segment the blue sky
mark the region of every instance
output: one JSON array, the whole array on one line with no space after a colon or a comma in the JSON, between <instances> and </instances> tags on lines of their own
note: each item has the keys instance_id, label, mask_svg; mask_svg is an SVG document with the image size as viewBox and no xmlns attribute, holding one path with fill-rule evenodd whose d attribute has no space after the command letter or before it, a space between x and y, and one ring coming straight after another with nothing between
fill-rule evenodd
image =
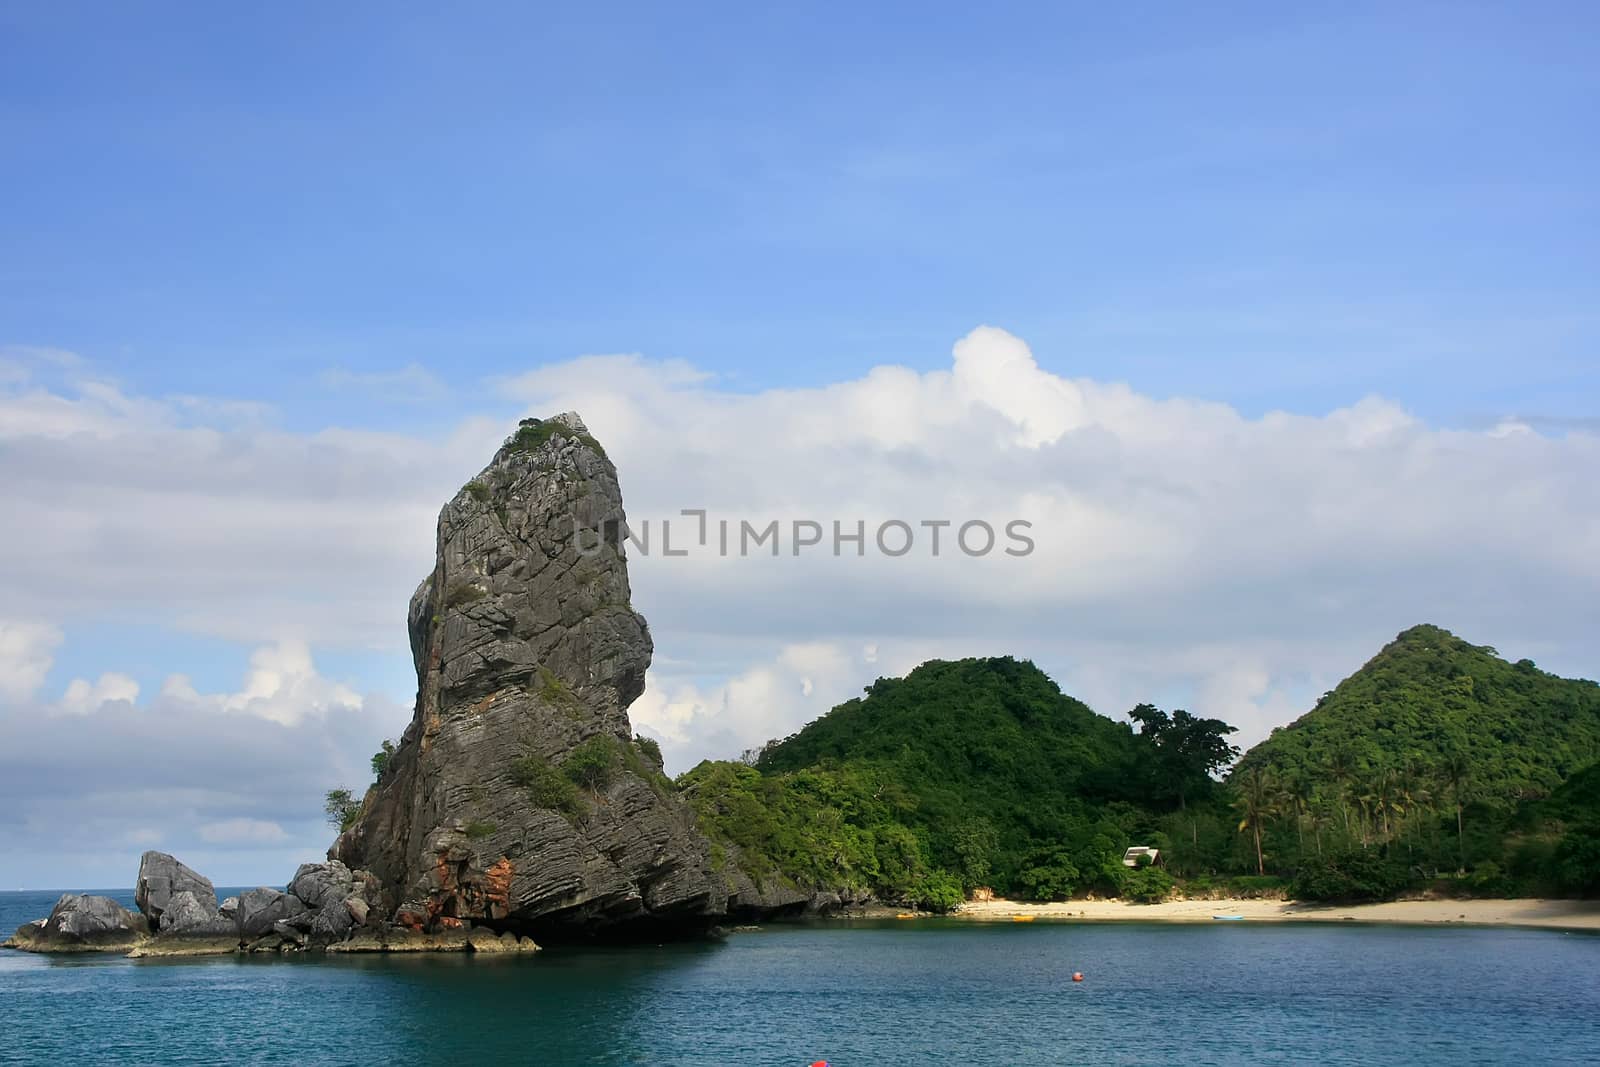
<instances>
[{"instance_id":1,"label":"blue sky","mask_svg":"<svg viewBox=\"0 0 1600 1067\"><path fill-rule=\"evenodd\" d=\"M224 881L256 881L323 847L315 782L355 774L374 740L403 726L412 694L402 605L428 561L431 516L519 415L579 406L620 464L631 513L663 516L682 506L935 514L956 506L1038 515L1057 532L1032 574L881 569L851 576L634 566L636 598L658 635L653 687L634 718L680 761L728 754L926 656L1008 651L1036 657L1069 689L1111 713L1150 697L1235 717L1257 734L1288 719L1405 625L1431 620L1570 673L1592 674L1600 519L1588 502L1600 415L1600 68L1592 60L1600 12L1585 4L1096 5L610 5L603 9L482 3L430 14L381 5L60 4L0 4L0 469L13 525L0 575L0 725L71 748L118 714L174 715L195 729L194 781L131 780L116 800L188 789L172 826L104 824L55 856L53 884L104 884L143 843L192 851ZM232 794L209 778L204 753L242 752L262 720L323 754L283 791Z\"/></svg>"},{"instance_id":2,"label":"blue sky","mask_svg":"<svg viewBox=\"0 0 1600 1067\"><path fill-rule=\"evenodd\" d=\"M1052 369L1261 409L1321 410L1377 391L1451 423L1518 410L1560 416L1593 414L1597 291L1594 9L1588 5L1411 4L1159 6L1108 14L1103 5L793 7L609 5L604 10L485 4L431 17L394 15L391 5L278 5L252 10L163 5L9 5L0 18L4 144L0 317L9 341L64 347L102 361L150 390L271 399L292 425L439 417L449 405L366 411L307 388L330 368L383 373L416 361L459 383L581 353L630 351L689 359L740 387L818 383L883 361L925 367L974 322L1000 322L1034 342Z\"/></svg>"}]
</instances>

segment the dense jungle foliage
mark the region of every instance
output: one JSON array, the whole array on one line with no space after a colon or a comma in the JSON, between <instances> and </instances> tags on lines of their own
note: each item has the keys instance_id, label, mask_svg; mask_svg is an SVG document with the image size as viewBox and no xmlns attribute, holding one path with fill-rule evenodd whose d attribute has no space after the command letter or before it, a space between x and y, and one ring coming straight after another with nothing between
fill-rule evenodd
<instances>
[{"instance_id":1,"label":"dense jungle foliage","mask_svg":"<svg viewBox=\"0 0 1600 1067\"><path fill-rule=\"evenodd\" d=\"M1226 723L1143 704L1128 713L1133 725L1105 718L1068 696L1031 663L1004 658L928 662L902 679L883 679L793 735L733 762L704 762L677 780L725 862L760 880L780 879L805 888L868 889L888 900L946 909L980 886L1021 899L1063 899L1090 893L1150 901L1165 898L1178 882L1190 895L1292 894L1300 899L1365 900L1423 889L1459 894L1588 893L1600 892L1600 767L1600 686L1546 675L1526 660L1513 665L1434 626L1409 629L1304 715L1240 758L1224 784L1212 775L1237 758ZM1128 868L1120 862L1130 844L1160 848L1160 866Z\"/></svg>"}]
</instances>

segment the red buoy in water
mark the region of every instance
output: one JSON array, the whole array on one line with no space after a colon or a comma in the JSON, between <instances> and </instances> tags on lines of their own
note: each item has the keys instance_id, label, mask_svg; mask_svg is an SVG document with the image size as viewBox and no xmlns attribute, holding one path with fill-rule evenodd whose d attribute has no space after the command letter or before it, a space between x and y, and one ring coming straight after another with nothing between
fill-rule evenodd
<instances>
[{"instance_id":1,"label":"red buoy in water","mask_svg":"<svg viewBox=\"0 0 1600 1067\"><path fill-rule=\"evenodd\" d=\"M1072 977L1072 982L1082 982L1084 979L1082 972L1073 972Z\"/></svg>"}]
</instances>

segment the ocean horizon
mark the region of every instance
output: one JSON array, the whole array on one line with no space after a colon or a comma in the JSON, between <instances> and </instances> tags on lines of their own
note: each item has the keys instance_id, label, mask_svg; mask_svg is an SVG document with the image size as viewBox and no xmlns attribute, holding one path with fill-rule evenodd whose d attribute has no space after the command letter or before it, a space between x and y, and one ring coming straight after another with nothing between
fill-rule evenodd
<instances>
[{"instance_id":1,"label":"ocean horizon","mask_svg":"<svg viewBox=\"0 0 1600 1067\"><path fill-rule=\"evenodd\" d=\"M1534 1048L1542 1063L1587 1063L1600 1058L1600 935L1502 928L1419 928L1360 924L975 923L929 919L915 924L870 921L779 924L717 940L619 948L553 948L532 956L224 957L134 960L115 955L56 956L0 952L0 998L14 1021L4 1052L24 1063L84 1059L100 1063L300 1063L312 1049L319 1064L417 1063L494 1057L529 1063L610 1065L676 1063L798 1065L826 1059L830 1067L943 1062L1008 1064L1137 1063L1518 1063ZM0 893L0 923L39 909L41 894Z\"/></svg>"}]
</instances>

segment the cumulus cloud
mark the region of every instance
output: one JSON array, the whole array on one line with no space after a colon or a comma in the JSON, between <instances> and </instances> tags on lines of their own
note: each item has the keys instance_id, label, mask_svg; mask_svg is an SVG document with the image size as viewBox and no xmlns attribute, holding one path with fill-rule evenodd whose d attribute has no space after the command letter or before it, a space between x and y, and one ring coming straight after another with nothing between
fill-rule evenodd
<instances>
[{"instance_id":1,"label":"cumulus cloud","mask_svg":"<svg viewBox=\"0 0 1600 1067\"><path fill-rule=\"evenodd\" d=\"M369 758L379 738L398 736L409 717L408 708L377 695L362 696L319 674L304 647L291 642L259 648L236 691L201 694L184 676L170 676L153 698L142 702L134 680L111 673L93 682L75 679L56 702L0 705L0 805L9 815L0 826L0 884L32 886L119 886L131 879L141 850L161 846L225 883L270 877L285 880L298 863L321 856L333 834L322 820L321 797L331 787L359 788L370 779Z\"/></svg>"},{"instance_id":2,"label":"cumulus cloud","mask_svg":"<svg viewBox=\"0 0 1600 1067\"><path fill-rule=\"evenodd\" d=\"M63 639L60 630L51 624L0 619L0 702L19 702L29 700L43 683L53 663L53 652Z\"/></svg>"},{"instance_id":3,"label":"cumulus cloud","mask_svg":"<svg viewBox=\"0 0 1600 1067\"><path fill-rule=\"evenodd\" d=\"M1148 698L1238 720L1246 742L1285 722L1402 628L1429 620L1573 673L1592 672L1593 596L1600 588L1600 504L1591 490L1600 439L1577 431L1559 437L1439 429L1376 396L1319 416L1276 412L1254 419L1216 402L1145 397L1123 385L1063 377L1042 368L1022 339L983 327L956 343L951 369L924 373L889 366L822 388L739 394L640 358L583 360L533 371L507 384L536 411L578 408L618 463L632 523L675 521L675 541L698 520L675 518L682 508L706 508L709 520L865 520L869 531L887 519L1028 519L1037 549L1023 558L916 552L892 559L872 551L731 558L634 553L635 600L651 619L659 651L647 716L664 715L686 739L685 721L704 724L699 751L729 751L787 731L818 711L778 687L734 684L772 678L785 649L801 644L899 649L906 657L1009 652L1037 659L1069 689L1112 715ZM849 658L852 686L895 670L864 655Z\"/></svg>"},{"instance_id":4,"label":"cumulus cloud","mask_svg":"<svg viewBox=\"0 0 1600 1067\"><path fill-rule=\"evenodd\" d=\"M137 699L140 689L136 680L124 674L113 672L103 674L93 683L83 679L75 679L71 681L57 706L58 711L69 714L86 715L108 703L119 702L131 704Z\"/></svg>"},{"instance_id":5,"label":"cumulus cloud","mask_svg":"<svg viewBox=\"0 0 1600 1067\"><path fill-rule=\"evenodd\" d=\"M818 716L853 694L860 676L860 661L855 661L838 646L823 642L787 645L770 661L751 665L734 676L706 686L648 671L646 691L629 711L636 728L660 741L668 765L682 770L707 757L731 758Z\"/></svg>"},{"instance_id":6,"label":"cumulus cloud","mask_svg":"<svg viewBox=\"0 0 1600 1067\"><path fill-rule=\"evenodd\" d=\"M404 598L431 564L433 523L441 504L485 461L506 433L505 418L469 417L447 434L429 437L332 428L310 433L285 433L258 419L239 419L233 405L141 396L80 369L47 387L40 377L0 384L0 498L7 500L6 544L0 570L9 615L69 626L81 621L132 626L162 625L251 644L290 635L309 642L404 651Z\"/></svg>"},{"instance_id":7,"label":"cumulus cloud","mask_svg":"<svg viewBox=\"0 0 1600 1067\"><path fill-rule=\"evenodd\" d=\"M71 822L73 840L129 841L141 834L218 850L198 829L246 820L279 825L288 840L229 845L286 857L325 837L315 810L325 788L365 780L365 755L403 725L409 693L366 696L315 671L314 649L384 648L405 672L404 600L430 563L436 510L490 455L516 416L578 409L618 466L632 525L653 528L652 552L630 551L635 603L650 620L658 652L633 720L661 741L674 771L785 735L882 675L899 675L926 658L1010 654L1035 659L1070 692L1113 716L1146 699L1232 720L1248 743L1291 718L1402 628L1426 620L1565 673L1592 674L1600 587L1600 439L1586 426L1442 429L1377 396L1325 413L1248 416L1205 399L1163 398L1047 370L1020 337L984 327L959 340L946 367L924 373L892 365L819 387L737 392L685 362L591 355L504 378L481 391L505 416L477 415L438 435L338 430L294 434L204 403L139 396L77 364L52 362L0 377L0 492L11 507L0 574L12 623L0 623L0 746L10 757L0 795L39 826ZM52 700L39 695L63 638L84 620L106 627L159 625L244 642L258 651L234 692L197 693L183 661L153 696L130 690L131 678L89 671ZM1032 553L970 556L950 546L933 555L925 522L1031 522ZM814 551L719 555L716 532L722 522L817 522L826 542ZM877 551L871 532L892 519L911 525L918 543L899 558ZM830 551L833 522L866 528L865 550ZM687 556L662 553L662 524L667 521ZM705 509L705 545L684 509ZM56 806L26 802L31 787Z\"/></svg>"},{"instance_id":8,"label":"cumulus cloud","mask_svg":"<svg viewBox=\"0 0 1600 1067\"><path fill-rule=\"evenodd\" d=\"M331 711L359 708L361 696L349 687L321 676L316 670L309 645L301 640L287 639L257 649L250 657L249 668L240 690L234 693L205 695L196 692L187 675L170 676L161 690L165 698L213 710L245 714L292 726L308 715L324 715Z\"/></svg>"}]
</instances>

